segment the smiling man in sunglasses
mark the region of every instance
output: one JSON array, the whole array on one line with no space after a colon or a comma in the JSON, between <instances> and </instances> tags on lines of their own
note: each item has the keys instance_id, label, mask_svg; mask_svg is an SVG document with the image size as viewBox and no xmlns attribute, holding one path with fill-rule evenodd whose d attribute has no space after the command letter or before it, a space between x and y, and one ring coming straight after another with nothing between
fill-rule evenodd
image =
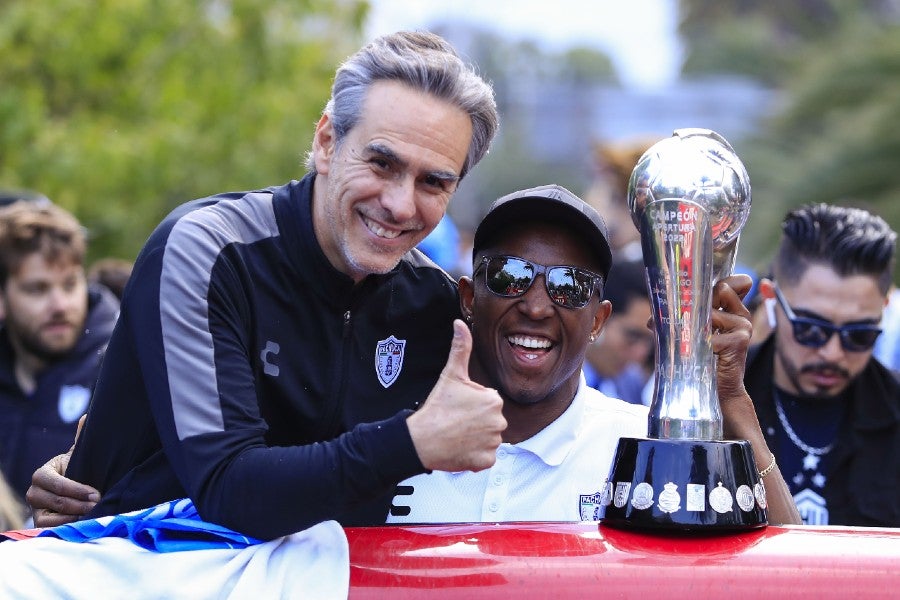
<instances>
[{"instance_id":1,"label":"smiling man in sunglasses","mask_svg":"<svg viewBox=\"0 0 900 600\"><path fill-rule=\"evenodd\" d=\"M817 204L790 211L783 223L783 235L772 266L773 279L760 282L760 293L769 305L774 329L766 340L751 350L744 382L753 399L769 446L773 449L805 523L871 526L900 526L900 385L897 374L885 368L873 357L873 347L880 334L879 324L887 299L894 263L896 233L879 217L859 209Z\"/></svg>"},{"instance_id":2,"label":"smiling man in sunglasses","mask_svg":"<svg viewBox=\"0 0 900 600\"><path fill-rule=\"evenodd\" d=\"M604 296L612 259L604 221L596 211L561 186L549 185L516 192L496 201L474 233L473 275L459 280L460 309L472 332L472 351L469 372L473 382L496 389L504 400L503 411L507 426L493 466L483 471L438 471L413 477L399 484L388 518L389 523L509 521L573 521L597 519L601 492L620 436L643 437L647 434L647 408L610 397L587 386L581 370L588 344L600 333L615 308ZM768 464L771 457L741 379L752 326L739 295L750 289L750 277L736 276L719 283L714 290L713 346L719 357L717 375L727 435L750 440L760 464ZM769 518L772 523L800 522L784 481L775 470L765 477L769 500Z\"/></svg>"}]
</instances>

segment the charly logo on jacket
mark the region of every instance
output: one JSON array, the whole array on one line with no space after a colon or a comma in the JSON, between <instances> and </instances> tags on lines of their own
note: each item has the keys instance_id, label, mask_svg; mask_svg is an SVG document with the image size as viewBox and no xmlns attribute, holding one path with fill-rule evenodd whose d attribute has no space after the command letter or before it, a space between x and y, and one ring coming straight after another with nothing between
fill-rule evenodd
<instances>
[{"instance_id":1,"label":"charly logo on jacket","mask_svg":"<svg viewBox=\"0 0 900 600\"><path fill-rule=\"evenodd\" d=\"M260 358L263 364L264 373L269 376L276 377L280 374L280 369L278 365L274 363L274 360L280 352L280 345L273 341L267 339L265 348L261 351Z\"/></svg>"},{"instance_id":2,"label":"charly logo on jacket","mask_svg":"<svg viewBox=\"0 0 900 600\"><path fill-rule=\"evenodd\" d=\"M406 340L399 340L392 335L387 338L377 343L375 360L376 372L378 378L383 387L387 388L395 382L400 373L403 363Z\"/></svg>"},{"instance_id":3,"label":"charly logo on jacket","mask_svg":"<svg viewBox=\"0 0 900 600\"><path fill-rule=\"evenodd\" d=\"M70 423L77 421L87 410L90 399L91 393L89 389L80 385L65 385L61 387L58 402L58 412L60 417L63 422Z\"/></svg>"}]
</instances>

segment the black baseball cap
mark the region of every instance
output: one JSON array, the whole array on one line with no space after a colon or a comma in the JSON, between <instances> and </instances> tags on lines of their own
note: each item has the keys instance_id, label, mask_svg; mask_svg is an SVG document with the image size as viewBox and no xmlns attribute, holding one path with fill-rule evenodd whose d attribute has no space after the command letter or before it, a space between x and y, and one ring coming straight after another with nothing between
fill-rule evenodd
<instances>
[{"instance_id":1,"label":"black baseball cap","mask_svg":"<svg viewBox=\"0 0 900 600\"><path fill-rule=\"evenodd\" d=\"M606 281L612 261L612 256L606 223L596 210L567 189L559 185L551 184L514 192L495 200L476 229L473 244L473 257L500 232L508 229L523 221L545 220L549 222L560 222L570 227L586 241L600 261L601 268L599 272Z\"/></svg>"}]
</instances>

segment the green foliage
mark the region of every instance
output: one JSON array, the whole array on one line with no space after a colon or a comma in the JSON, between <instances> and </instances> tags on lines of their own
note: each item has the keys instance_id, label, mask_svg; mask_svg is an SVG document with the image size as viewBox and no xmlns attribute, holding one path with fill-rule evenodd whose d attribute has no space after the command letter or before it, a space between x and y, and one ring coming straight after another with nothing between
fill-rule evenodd
<instances>
[{"instance_id":1,"label":"green foliage","mask_svg":"<svg viewBox=\"0 0 900 600\"><path fill-rule=\"evenodd\" d=\"M684 74L722 73L747 75L767 84L777 83L790 75L804 45L829 36L845 17L848 3L838 0L805 0L801 2L734 0L680 0L681 17L679 31L686 44L686 56L683 69ZM860 0L866 8L880 0Z\"/></svg>"},{"instance_id":2,"label":"green foliage","mask_svg":"<svg viewBox=\"0 0 900 600\"><path fill-rule=\"evenodd\" d=\"M561 56L561 79L587 85L602 82L617 82L617 74L610 58L604 53L592 48L584 47L573 47Z\"/></svg>"},{"instance_id":3,"label":"green foliage","mask_svg":"<svg viewBox=\"0 0 900 600\"><path fill-rule=\"evenodd\" d=\"M12 0L0 5L0 187L36 189L76 214L91 231L91 257L110 255L132 259L156 223L172 208L189 199L234 189L250 189L280 183L303 174L302 164L316 122L326 100L336 64L359 46L367 4L359 0L59 0L42 2Z\"/></svg>"},{"instance_id":4,"label":"green foliage","mask_svg":"<svg viewBox=\"0 0 900 600\"><path fill-rule=\"evenodd\" d=\"M804 68L798 69L785 91L786 99L784 110L774 117L759 137L748 144L747 161L753 178L755 214L751 218L748 242L758 248L772 248L777 241L780 220L788 209L809 202L824 202L863 207L884 217L895 230L900 229L900 172L896 165L900 152L900 102L900 27L866 24L849 25L827 43L817 44L808 49Z\"/></svg>"},{"instance_id":5,"label":"green foliage","mask_svg":"<svg viewBox=\"0 0 900 600\"><path fill-rule=\"evenodd\" d=\"M751 139L737 141L737 148L750 172L753 189L753 209L741 242L743 259L764 270L780 234L780 224L787 210L808 202L825 202L863 207L884 217L895 230L900 230L900 169L896 168L900 147L900 28L897 4L868 0L850 3L839 0L807 0L803 2L751 2L744 0L681 0L682 16L680 30L687 47L686 73L737 73L751 76L775 88L781 97L778 110Z\"/></svg>"},{"instance_id":6,"label":"green foliage","mask_svg":"<svg viewBox=\"0 0 900 600\"><path fill-rule=\"evenodd\" d=\"M495 83L520 77L535 76L558 80L588 84L602 82L617 82L617 75L608 55L599 50L585 46L574 46L561 51L548 50L539 45L537 41L528 38L511 40L487 29L474 29L468 41L470 60L474 60L484 76ZM435 31L442 33L439 26Z\"/></svg>"},{"instance_id":7,"label":"green foliage","mask_svg":"<svg viewBox=\"0 0 900 600\"><path fill-rule=\"evenodd\" d=\"M791 52L785 52L780 45L769 43L775 36L772 23L760 17L751 15L740 19L727 19L720 23L705 34L692 37L689 42L690 48L681 71L686 75L719 74L723 73L745 75L767 84L777 83L779 76L789 70L795 57Z\"/></svg>"}]
</instances>

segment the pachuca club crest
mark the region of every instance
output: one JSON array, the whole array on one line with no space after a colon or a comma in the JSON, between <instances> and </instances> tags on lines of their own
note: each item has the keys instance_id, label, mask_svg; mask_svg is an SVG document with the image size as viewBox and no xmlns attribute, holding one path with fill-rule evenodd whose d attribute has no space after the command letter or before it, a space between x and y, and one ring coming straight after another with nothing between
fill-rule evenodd
<instances>
[{"instance_id":1,"label":"pachuca club crest","mask_svg":"<svg viewBox=\"0 0 900 600\"><path fill-rule=\"evenodd\" d=\"M395 382L400 373L403 363L406 340L399 340L392 335L387 338L378 342L376 349L375 363L377 378L384 388L387 388Z\"/></svg>"}]
</instances>

